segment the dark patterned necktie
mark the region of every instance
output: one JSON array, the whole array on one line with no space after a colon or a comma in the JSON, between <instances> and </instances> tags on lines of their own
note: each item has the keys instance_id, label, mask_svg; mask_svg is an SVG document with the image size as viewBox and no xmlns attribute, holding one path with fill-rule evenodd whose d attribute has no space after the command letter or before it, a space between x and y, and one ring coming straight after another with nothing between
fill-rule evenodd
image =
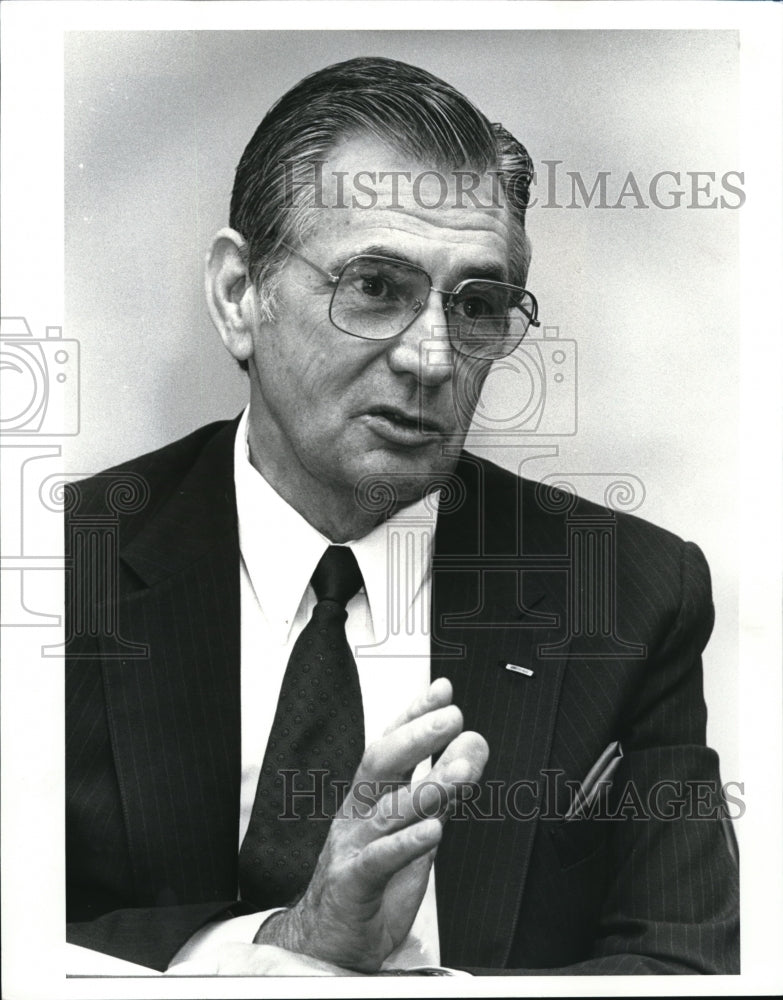
<instances>
[{"instance_id":1,"label":"dark patterned necktie","mask_svg":"<svg viewBox=\"0 0 783 1000\"><path fill-rule=\"evenodd\" d=\"M339 808L364 752L364 719L358 671L345 635L346 605L362 585L362 576L352 550L341 546L330 546L320 560L311 580L317 601L310 620L297 639L288 662L258 784L249 826L239 854L239 881L241 897L264 909L288 905L302 893L309 883L335 811Z\"/></svg>"}]
</instances>

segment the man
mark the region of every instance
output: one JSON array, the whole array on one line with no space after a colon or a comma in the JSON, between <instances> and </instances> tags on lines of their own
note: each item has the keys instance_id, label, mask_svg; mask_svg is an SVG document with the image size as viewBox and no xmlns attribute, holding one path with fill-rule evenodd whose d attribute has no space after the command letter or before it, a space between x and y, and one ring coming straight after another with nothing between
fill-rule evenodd
<instances>
[{"instance_id":1,"label":"man","mask_svg":"<svg viewBox=\"0 0 783 1000\"><path fill-rule=\"evenodd\" d=\"M237 167L229 227L216 234L206 258L209 311L228 351L248 373L251 402L239 420L203 428L183 440L80 485L71 498L67 542L75 569L69 599L72 638L67 677L69 941L161 970L348 974L437 965L487 972L548 973L736 972L737 873L721 821L717 756L705 747L700 655L713 624L708 571L699 549L643 522L544 491L461 450L491 362L514 352L538 312L526 284L530 253L524 226L532 166L524 147L447 85L419 69L379 58L331 66L294 86L264 118ZM119 513L119 562L106 561L95 532L109 512Z\"/></svg>"}]
</instances>

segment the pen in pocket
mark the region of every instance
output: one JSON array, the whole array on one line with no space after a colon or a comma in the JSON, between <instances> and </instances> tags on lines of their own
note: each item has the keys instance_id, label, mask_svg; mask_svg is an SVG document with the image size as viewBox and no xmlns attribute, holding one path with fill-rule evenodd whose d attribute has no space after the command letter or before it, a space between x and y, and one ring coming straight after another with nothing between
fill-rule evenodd
<instances>
[{"instance_id":1,"label":"pen in pocket","mask_svg":"<svg viewBox=\"0 0 783 1000\"><path fill-rule=\"evenodd\" d=\"M590 807L600 793L602 787L608 787L615 772L623 756L622 746L618 741L614 741L607 746L590 770L580 786L565 816L566 820L577 819L582 814L588 812Z\"/></svg>"}]
</instances>

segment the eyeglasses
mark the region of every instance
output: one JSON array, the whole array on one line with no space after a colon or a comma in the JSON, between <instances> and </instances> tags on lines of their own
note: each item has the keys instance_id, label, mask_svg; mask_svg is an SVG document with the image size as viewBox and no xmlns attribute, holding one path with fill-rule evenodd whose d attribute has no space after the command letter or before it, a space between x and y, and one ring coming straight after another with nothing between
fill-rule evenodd
<instances>
[{"instance_id":1,"label":"eyeglasses","mask_svg":"<svg viewBox=\"0 0 783 1000\"><path fill-rule=\"evenodd\" d=\"M337 329L352 336L369 340L386 340L398 336L412 325L433 290L442 295L450 342L455 351L469 357L492 360L508 356L518 347L530 326L538 326L538 305L534 296L524 288L497 281L478 279L463 280L451 291L433 287L430 275L418 265L372 254L358 255L348 260L336 274L329 273L285 242L284 247L319 273L334 287L328 316Z\"/></svg>"}]
</instances>

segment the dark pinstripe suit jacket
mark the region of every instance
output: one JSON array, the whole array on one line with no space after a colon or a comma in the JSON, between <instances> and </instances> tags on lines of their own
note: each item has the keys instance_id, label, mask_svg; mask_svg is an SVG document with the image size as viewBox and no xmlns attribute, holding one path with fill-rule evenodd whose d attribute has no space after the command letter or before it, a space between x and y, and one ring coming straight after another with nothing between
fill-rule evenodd
<instances>
[{"instance_id":1,"label":"dark pinstripe suit jacket","mask_svg":"<svg viewBox=\"0 0 783 1000\"><path fill-rule=\"evenodd\" d=\"M676 802L701 786L701 813L709 812L710 784L719 782L717 755L706 746L700 655L713 621L708 569L699 549L641 520L541 490L465 453L439 515L433 571L432 674L449 676L468 727L484 734L492 748L481 797L450 822L435 865L443 964L492 971L556 974L738 972L738 876L718 820L685 816ZM236 900L240 763L239 558L232 466L235 422L211 425L166 448L78 485L68 514L70 657L67 663L67 890L69 941L161 969L197 927L211 919L247 911ZM620 818L563 822L571 781L579 781L612 740L621 740L625 755L603 810ZM508 661L534 670L532 678L503 669Z\"/></svg>"}]
</instances>

